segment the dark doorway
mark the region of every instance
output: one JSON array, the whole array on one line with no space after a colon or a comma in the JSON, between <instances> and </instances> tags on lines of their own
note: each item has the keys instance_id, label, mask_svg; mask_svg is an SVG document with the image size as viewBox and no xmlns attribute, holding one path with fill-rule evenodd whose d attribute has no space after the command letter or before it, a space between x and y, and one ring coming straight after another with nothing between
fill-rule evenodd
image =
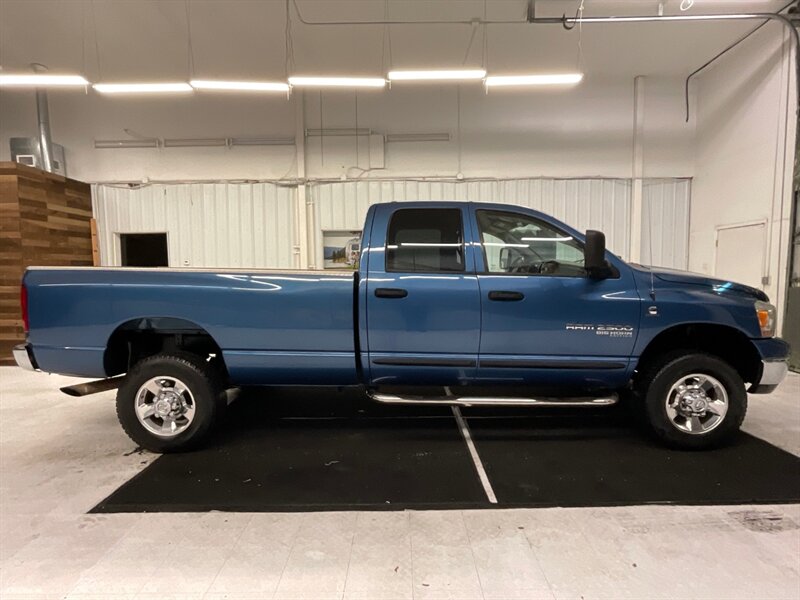
<instances>
[{"instance_id":1,"label":"dark doorway","mask_svg":"<svg viewBox=\"0 0 800 600\"><path fill-rule=\"evenodd\" d=\"M120 234L121 250L121 266L140 267L168 267L167 233L150 233L148 234Z\"/></svg>"}]
</instances>

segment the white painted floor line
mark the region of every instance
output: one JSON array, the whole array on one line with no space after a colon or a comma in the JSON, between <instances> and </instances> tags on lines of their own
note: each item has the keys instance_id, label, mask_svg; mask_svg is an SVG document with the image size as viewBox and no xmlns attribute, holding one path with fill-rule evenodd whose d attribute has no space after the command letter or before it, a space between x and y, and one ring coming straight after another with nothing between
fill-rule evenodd
<instances>
[{"instance_id":1,"label":"white painted floor line","mask_svg":"<svg viewBox=\"0 0 800 600\"><path fill-rule=\"evenodd\" d=\"M498 502L482 462L473 441L466 421L463 417L458 406L452 406L452 412L458 424L463 437L468 448L480 480L488 499L490 503L495 504Z\"/></svg>"}]
</instances>

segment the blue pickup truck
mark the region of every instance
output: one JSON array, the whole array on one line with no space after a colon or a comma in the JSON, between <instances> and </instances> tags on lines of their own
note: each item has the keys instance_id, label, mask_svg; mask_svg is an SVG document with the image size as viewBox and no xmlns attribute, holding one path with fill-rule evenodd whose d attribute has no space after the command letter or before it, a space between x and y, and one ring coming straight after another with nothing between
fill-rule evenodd
<instances>
[{"instance_id":1,"label":"blue pickup truck","mask_svg":"<svg viewBox=\"0 0 800 600\"><path fill-rule=\"evenodd\" d=\"M603 406L626 398L642 415L655 436L670 446L693 449L716 447L739 428L746 413L747 393L771 393L787 373L788 344L775 337L775 309L761 290L700 275L628 264L605 249L605 235L597 231L579 232L549 216L518 206L461 202L398 202L371 206L364 225L357 272L209 269L30 268L23 278L22 301L27 343L14 349L19 366L101 380L64 389L75 396L117 387L117 413L124 430L140 446L160 453L191 448L206 439L225 404L225 389L237 386L301 385L360 386L377 402L466 405Z\"/></svg>"}]
</instances>

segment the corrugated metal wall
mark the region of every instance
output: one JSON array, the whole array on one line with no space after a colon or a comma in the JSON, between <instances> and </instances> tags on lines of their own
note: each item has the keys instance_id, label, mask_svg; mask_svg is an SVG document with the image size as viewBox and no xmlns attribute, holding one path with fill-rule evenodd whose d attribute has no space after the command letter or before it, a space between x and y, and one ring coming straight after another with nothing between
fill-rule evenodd
<instances>
[{"instance_id":1,"label":"corrugated metal wall","mask_svg":"<svg viewBox=\"0 0 800 600\"><path fill-rule=\"evenodd\" d=\"M684 269L688 268L688 254L691 189L691 181L687 179L655 179L643 181L643 212L641 256L641 263L671 268Z\"/></svg>"},{"instance_id":2,"label":"corrugated metal wall","mask_svg":"<svg viewBox=\"0 0 800 600\"><path fill-rule=\"evenodd\" d=\"M294 201L297 190L268 183L198 183L169 185L159 184L133 189L100 185L93 186L93 204L100 239L101 261L103 265L121 265L119 233L166 232L168 237L169 266L287 268L293 267L294 223Z\"/></svg>"},{"instance_id":3,"label":"corrugated metal wall","mask_svg":"<svg viewBox=\"0 0 800 600\"><path fill-rule=\"evenodd\" d=\"M157 184L135 189L104 185L93 186L94 212L97 219L103 265L120 265L119 233L167 232L170 266L200 266L282 268L294 267L296 235L302 225L296 222L296 189L263 183L240 183ZM317 267L322 265L322 231L359 231L368 207L373 203L408 200L472 200L522 205L550 214L580 230L594 228L606 232L608 248L625 258L630 256L631 181L627 179L537 179L449 182L401 180L393 181L353 181L310 184L308 189L314 203L315 239L309 254ZM686 179L645 180L643 187L642 262L677 268L687 267L690 190L692 181Z\"/></svg>"},{"instance_id":4,"label":"corrugated metal wall","mask_svg":"<svg viewBox=\"0 0 800 600\"><path fill-rule=\"evenodd\" d=\"M318 234L316 245L318 252L317 261L321 261L322 231L359 230L368 207L373 203L408 200L450 200L494 202L521 205L545 212L580 230L591 228L605 231L609 249L625 258L629 255L630 239L630 226L631 181L624 179L518 179L462 182L396 181L354 181L317 184L310 187L317 212Z\"/></svg>"}]
</instances>

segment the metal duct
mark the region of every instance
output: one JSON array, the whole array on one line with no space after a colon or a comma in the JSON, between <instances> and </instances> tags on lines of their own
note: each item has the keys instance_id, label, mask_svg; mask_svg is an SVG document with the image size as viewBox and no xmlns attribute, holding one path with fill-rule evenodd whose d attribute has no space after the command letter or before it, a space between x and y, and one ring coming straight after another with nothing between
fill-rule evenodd
<instances>
[{"instance_id":1,"label":"metal duct","mask_svg":"<svg viewBox=\"0 0 800 600\"><path fill-rule=\"evenodd\" d=\"M49 108L47 92L45 88L37 87L36 92L37 116L37 127L39 148L41 160L41 168L48 172L54 172L54 154L49 121ZM31 66L36 73L47 71L47 67L34 62Z\"/></svg>"}]
</instances>

